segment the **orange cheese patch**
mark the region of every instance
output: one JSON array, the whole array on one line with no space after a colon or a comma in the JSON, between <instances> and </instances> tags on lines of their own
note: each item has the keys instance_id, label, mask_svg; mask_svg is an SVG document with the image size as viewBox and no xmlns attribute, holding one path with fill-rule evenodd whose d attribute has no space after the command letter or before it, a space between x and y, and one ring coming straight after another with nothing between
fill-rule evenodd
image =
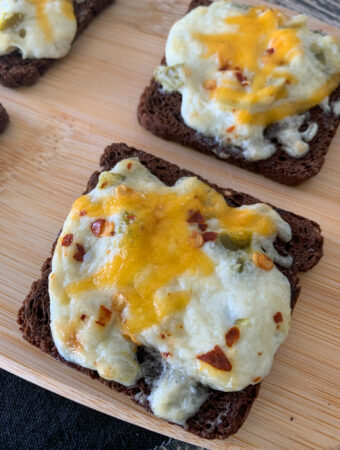
<instances>
[{"instance_id":1,"label":"orange cheese patch","mask_svg":"<svg viewBox=\"0 0 340 450\"><path fill-rule=\"evenodd\" d=\"M188 291L164 292L160 289L184 273L205 278L214 272L214 264L201 247L194 244L191 238L193 222L190 218L196 214L201 221L210 218L216 218L220 223L222 228L232 232L247 230L266 236L276 232L276 226L272 219L251 209L241 209L229 207L222 196L208 186L200 182L194 182L189 192L182 193L174 192L141 192L130 189L123 192L118 186L114 194L93 202L87 194L75 201L72 210L72 217L79 220L79 212L85 209L90 217L109 217L116 213L121 213L125 217L133 215L133 220L126 220L126 230L120 243L118 252L111 261L101 267L92 275L67 286L66 292L69 297L80 293L106 287L115 287L125 314L119 314L123 333L130 336L131 340L136 341L136 335L145 329L161 322L164 318L184 309L192 297ZM203 233L202 244L216 239L216 233ZM203 237L208 234L207 239Z\"/></svg>"},{"instance_id":2,"label":"orange cheese patch","mask_svg":"<svg viewBox=\"0 0 340 450\"><path fill-rule=\"evenodd\" d=\"M47 14L46 13L46 7L50 0L28 0L28 2L35 6L36 10L36 15L39 26L43 31L47 42L51 42L53 38L53 33L51 25ZM67 19L75 21L75 18L72 0L62 0L61 4L61 8L64 15Z\"/></svg>"},{"instance_id":3,"label":"orange cheese patch","mask_svg":"<svg viewBox=\"0 0 340 450\"><path fill-rule=\"evenodd\" d=\"M225 19L226 24L237 27L237 32L209 35L195 32L194 37L204 44L206 48L205 58L216 55L220 65L219 70L227 68L234 71L235 79L224 79L221 84L211 91L211 97L221 104L233 107L237 109L236 117L239 124L253 124L265 126L276 121L281 120L287 116L301 113L318 104L336 88L340 80L339 74L330 76L325 84L315 91L312 96L301 100L288 99L287 85L300 82L295 76L284 70L284 66L289 65L294 58L304 53L304 49L297 30L293 28L282 28L286 18L281 12L263 7L252 7L246 13ZM285 100L278 106L272 106L276 100ZM255 112L251 110L255 105L263 108ZM245 77L244 72L251 73L250 77Z\"/></svg>"}]
</instances>

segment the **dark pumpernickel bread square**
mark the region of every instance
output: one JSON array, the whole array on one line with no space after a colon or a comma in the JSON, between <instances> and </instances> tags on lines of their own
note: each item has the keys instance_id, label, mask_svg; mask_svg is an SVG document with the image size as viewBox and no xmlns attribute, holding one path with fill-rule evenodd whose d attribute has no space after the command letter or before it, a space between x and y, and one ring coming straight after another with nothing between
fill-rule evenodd
<instances>
[{"instance_id":1,"label":"dark pumpernickel bread square","mask_svg":"<svg viewBox=\"0 0 340 450\"><path fill-rule=\"evenodd\" d=\"M15 51L7 55L0 56L0 83L8 87L15 88L15 87L32 85L38 78L44 74L47 69L55 60L46 58L32 59L23 59L19 51ZM74 9L77 22L77 30L76 37L78 37L85 29L93 19L93 18L114 1L115 0L85 0L81 2L74 1Z\"/></svg>"},{"instance_id":2,"label":"dark pumpernickel bread square","mask_svg":"<svg viewBox=\"0 0 340 450\"><path fill-rule=\"evenodd\" d=\"M321 168L332 139L335 134L340 121L340 117L331 112L327 113L317 106L309 110L309 120L318 124L318 132L310 143L310 150L306 155L300 158L292 158L283 150L281 145L277 143L277 150L270 158L258 161L248 161L241 155L237 155L227 144L221 149L228 154L227 162L260 174L275 181L288 185L298 185L317 174ZM137 115L140 124L152 133L164 139L173 141L186 146L191 147L203 153L218 157L213 151L217 146L215 139L206 137L200 134L193 129L185 125L181 115L181 109L182 97L180 93L166 93L161 90L161 86L152 78L150 85L145 90L141 97ZM193 0L190 5L189 11L199 6L207 6L213 2L209 0ZM331 94L331 101L340 99L340 86Z\"/></svg>"},{"instance_id":3,"label":"dark pumpernickel bread square","mask_svg":"<svg viewBox=\"0 0 340 450\"><path fill-rule=\"evenodd\" d=\"M126 387L118 383L105 380L99 376L96 372L65 361L58 353L51 336L48 285L48 277L51 270L51 256L43 264L41 278L33 283L30 291L18 313L18 322L24 338L29 342L54 357L102 382L109 387L129 395L134 401L150 411L147 397L150 391L149 381L142 379L135 386ZM203 438L212 439L224 439L235 433L243 423L260 389L260 384L249 386L239 392L226 393L212 390L208 399L196 414L188 422L188 431ZM321 258L323 241L319 225L314 222L289 212L276 208L279 213L291 225L293 237L290 243L284 243L278 239L275 243L276 248L283 254L289 254L293 256L294 262L291 268L285 269L278 267L289 279L291 286L291 306L295 305L300 289L297 276L298 271L304 272L312 268ZM106 148L100 160L101 170L110 170L116 163L125 158L136 157L155 175L167 185L173 185L180 177L196 175L162 159L123 144L112 144ZM230 206L237 206L259 202L254 198L248 195L219 187L197 176L223 195ZM96 186L100 172L96 171L91 175L85 193L89 192ZM141 348L138 354L140 362L151 358L147 351ZM53 245L51 255L54 249Z\"/></svg>"},{"instance_id":4,"label":"dark pumpernickel bread square","mask_svg":"<svg viewBox=\"0 0 340 450\"><path fill-rule=\"evenodd\" d=\"M9 121L9 117L5 109L0 102L0 133L2 133L6 127Z\"/></svg>"}]
</instances>

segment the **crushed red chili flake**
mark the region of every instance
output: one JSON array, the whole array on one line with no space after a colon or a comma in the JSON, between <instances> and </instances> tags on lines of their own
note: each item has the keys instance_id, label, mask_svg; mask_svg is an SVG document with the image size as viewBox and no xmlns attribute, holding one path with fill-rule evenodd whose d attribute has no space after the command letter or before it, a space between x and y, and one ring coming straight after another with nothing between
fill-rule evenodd
<instances>
[{"instance_id":1,"label":"crushed red chili flake","mask_svg":"<svg viewBox=\"0 0 340 450\"><path fill-rule=\"evenodd\" d=\"M71 245L73 241L74 237L74 235L72 234L68 234L64 236L61 243L62 246L66 246L67 247Z\"/></svg>"},{"instance_id":2,"label":"crushed red chili flake","mask_svg":"<svg viewBox=\"0 0 340 450\"><path fill-rule=\"evenodd\" d=\"M83 322L86 318L87 317L86 314L82 314L80 318Z\"/></svg>"},{"instance_id":3,"label":"crushed red chili flake","mask_svg":"<svg viewBox=\"0 0 340 450\"><path fill-rule=\"evenodd\" d=\"M272 55L275 51L275 50L272 46L270 49L269 47L266 51L267 54Z\"/></svg>"},{"instance_id":4,"label":"crushed red chili flake","mask_svg":"<svg viewBox=\"0 0 340 450\"><path fill-rule=\"evenodd\" d=\"M165 339L165 334L163 333L159 336L163 339Z\"/></svg>"},{"instance_id":5,"label":"crushed red chili flake","mask_svg":"<svg viewBox=\"0 0 340 450\"><path fill-rule=\"evenodd\" d=\"M97 220L92 223L91 223L90 227L93 234L97 237L101 235L103 231L105 224L105 219L97 219Z\"/></svg>"},{"instance_id":6,"label":"crushed red chili flake","mask_svg":"<svg viewBox=\"0 0 340 450\"><path fill-rule=\"evenodd\" d=\"M73 256L74 259L79 262L83 262L84 256L86 252L84 248L81 244L77 243L76 242L77 251Z\"/></svg>"},{"instance_id":7,"label":"crushed red chili flake","mask_svg":"<svg viewBox=\"0 0 340 450\"><path fill-rule=\"evenodd\" d=\"M168 356L172 357L173 356L171 352L164 352L162 353L164 357L168 357Z\"/></svg>"},{"instance_id":8,"label":"crushed red chili flake","mask_svg":"<svg viewBox=\"0 0 340 450\"><path fill-rule=\"evenodd\" d=\"M85 210L81 210L79 214L79 216L83 216L87 214L87 211Z\"/></svg>"},{"instance_id":9,"label":"crushed red chili flake","mask_svg":"<svg viewBox=\"0 0 340 450\"><path fill-rule=\"evenodd\" d=\"M240 332L238 327L234 326L235 327L230 328L226 334L225 335L226 344L228 347L232 347L234 343L238 341L240 337Z\"/></svg>"},{"instance_id":10,"label":"crushed red chili flake","mask_svg":"<svg viewBox=\"0 0 340 450\"><path fill-rule=\"evenodd\" d=\"M136 216L132 214L126 216L127 220L132 221L136 219Z\"/></svg>"},{"instance_id":11,"label":"crushed red chili flake","mask_svg":"<svg viewBox=\"0 0 340 450\"><path fill-rule=\"evenodd\" d=\"M277 323L283 322L282 312L281 314L281 312L277 312L273 317L274 322Z\"/></svg>"},{"instance_id":12,"label":"crushed red chili flake","mask_svg":"<svg viewBox=\"0 0 340 450\"><path fill-rule=\"evenodd\" d=\"M198 226L201 231L205 231L207 229L208 225L204 223L199 223Z\"/></svg>"},{"instance_id":13,"label":"crushed red chili flake","mask_svg":"<svg viewBox=\"0 0 340 450\"><path fill-rule=\"evenodd\" d=\"M243 87L244 86L249 84L247 77L243 74L239 68L235 68L235 75L237 79Z\"/></svg>"},{"instance_id":14,"label":"crushed red chili flake","mask_svg":"<svg viewBox=\"0 0 340 450\"><path fill-rule=\"evenodd\" d=\"M112 315L112 311L104 306L102 305L100 305L99 312L99 317L97 321L95 321L96 324L100 326L105 327L110 320Z\"/></svg>"},{"instance_id":15,"label":"crushed red chili flake","mask_svg":"<svg viewBox=\"0 0 340 450\"><path fill-rule=\"evenodd\" d=\"M259 376L252 380L253 382L254 383L259 383L257 382L261 381L262 377Z\"/></svg>"},{"instance_id":16,"label":"crushed red chili flake","mask_svg":"<svg viewBox=\"0 0 340 450\"><path fill-rule=\"evenodd\" d=\"M223 64L222 63L218 70L221 71L225 71L229 70L230 66L230 64L226 63Z\"/></svg>"},{"instance_id":17,"label":"crushed red chili flake","mask_svg":"<svg viewBox=\"0 0 340 450\"><path fill-rule=\"evenodd\" d=\"M228 133L231 133L233 130L234 132L235 126L230 126L230 127L226 129L227 134Z\"/></svg>"},{"instance_id":18,"label":"crushed red chili flake","mask_svg":"<svg viewBox=\"0 0 340 450\"><path fill-rule=\"evenodd\" d=\"M206 232L202 234L202 235L204 242L213 241L215 241L218 235L218 233L214 232Z\"/></svg>"},{"instance_id":19,"label":"crushed red chili flake","mask_svg":"<svg viewBox=\"0 0 340 450\"><path fill-rule=\"evenodd\" d=\"M195 210L197 211L189 211L189 217L187 220L188 223L204 223L205 221L203 216L199 210Z\"/></svg>"},{"instance_id":20,"label":"crushed red chili flake","mask_svg":"<svg viewBox=\"0 0 340 450\"><path fill-rule=\"evenodd\" d=\"M276 329L279 330L280 329L280 325L276 325Z\"/></svg>"},{"instance_id":21,"label":"crushed red chili flake","mask_svg":"<svg viewBox=\"0 0 340 450\"><path fill-rule=\"evenodd\" d=\"M198 359L209 364L217 369L229 372L230 371L232 370L232 366L226 355L224 353L222 349L217 345L216 345L213 350L204 354L200 355L197 356L197 360Z\"/></svg>"},{"instance_id":22,"label":"crushed red chili flake","mask_svg":"<svg viewBox=\"0 0 340 450\"><path fill-rule=\"evenodd\" d=\"M132 166L132 164L130 161L127 165L127 169L130 170Z\"/></svg>"}]
</instances>

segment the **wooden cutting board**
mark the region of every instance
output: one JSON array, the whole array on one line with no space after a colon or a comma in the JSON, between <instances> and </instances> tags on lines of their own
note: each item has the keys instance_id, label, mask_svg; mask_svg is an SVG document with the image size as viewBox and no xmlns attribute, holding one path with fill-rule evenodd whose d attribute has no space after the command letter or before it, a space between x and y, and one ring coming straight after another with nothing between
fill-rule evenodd
<instances>
[{"instance_id":1,"label":"wooden cutting board","mask_svg":"<svg viewBox=\"0 0 340 450\"><path fill-rule=\"evenodd\" d=\"M334 140L320 175L297 188L288 188L194 151L159 139L140 128L136 119L136 109L139 97L163 54L166 36L171 24L186 11L187 0L117 0L115 4L97 19L75 44L70 55L55 64L34 87L12 90L0 86L0 97L11 117L10 127L0 138L0 227L1 231L0 258L0 366L28 380L71 399L116 417L178 439L213 449L232 447L301 448L335 448L339 442L339 375L337 371L339 360L339 264L340 132ZM317 267L301 277L302 292L295 310L290 335L278 353L271 373L262 384L261 392L245 424L236 436L226 441L204 441L147 413L123 395L113 392L100 384L56 361L23 341L16 325L17 311L33 280L38 279L41 264L49 253L51 245L73 201L83 190L88 177L98 166L98 159L105 146L112 142L125 142L170 160L223 186L250 193L259 198L319 222L325 238L325 256ZM313 20L311 25L340 36L340 31Z\"/></svg>"}]
</instances>

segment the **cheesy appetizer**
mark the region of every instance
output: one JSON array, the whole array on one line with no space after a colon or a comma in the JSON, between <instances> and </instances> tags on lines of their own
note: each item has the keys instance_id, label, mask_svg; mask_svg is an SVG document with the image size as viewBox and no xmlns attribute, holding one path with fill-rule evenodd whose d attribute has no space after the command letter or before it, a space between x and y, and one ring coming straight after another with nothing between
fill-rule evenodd
<instances>
[{"instance_id":1,"label":"cheesy appetizer","mask_svg":"<svg viewBox=\"0 0 340 450\"><path fill-rule=\"evenodd\" d=\"M286 17L282 12L263 6L253 7L228 1L217 1L206 7L198 7L174 24L170 31L166 45L166 65L159 66L155 71L155 78L165 92L178 92L182 94L181 114L185 124L204 136L214 138L217 143L215 151L222 158L221 148L226 145L237 154L241 153L246 160L253 161L269 158L276 151L276 144L280 143L289 155L298 159L309 151L309 143L318 132L318 123L308 122L308 110L317 105L336 114L340 114L340 104L329 104L329 96L340 83L340 44L335 38L307 29L307 17L302 16Z\"/></svg>"},{"instance_id":2,"label":"cheesy appetizer","mask_svg":"<svg viewBox=\"0 0 340 450\"><path fill-rule=\"evenodd\" d=\"M101 173L96 188L76 200L64 224L54 252L49 283L51 329L54 342L59 352L66 360L97 371L101 377L132 387L144 374L145 368L137 359L137 347L142 346L162 359L162 373L154 383L148 399L154 415L182 425L197 411L208 396L208 387L222 391L238 391L251 384L257 383L268 374L276 351L288 334L291 314L291 290L289 281L274 263L289 268L293 258L280 256L272 245L277 237L286 242L291 241L291 228L273 208L261 203L236 208L230 207L219 193L195 177L180 178L172 188L165 185L148 171L136 158L121 160L112 170Z\"/></svg>"},{"instance_id":3,"label":"cheesy appetizer","mask_svg":"<svg viewBox=\"0 0 340 450\"><path fill-rule=\"evenodd\" d=\"M23 58L60 58L66 55L69 51L77 30L77 24L74 12L72 0L7 0L2 3L0 14L0 56L8 54L15 50L19 50Z\"/></svg>"}]
</instances>

